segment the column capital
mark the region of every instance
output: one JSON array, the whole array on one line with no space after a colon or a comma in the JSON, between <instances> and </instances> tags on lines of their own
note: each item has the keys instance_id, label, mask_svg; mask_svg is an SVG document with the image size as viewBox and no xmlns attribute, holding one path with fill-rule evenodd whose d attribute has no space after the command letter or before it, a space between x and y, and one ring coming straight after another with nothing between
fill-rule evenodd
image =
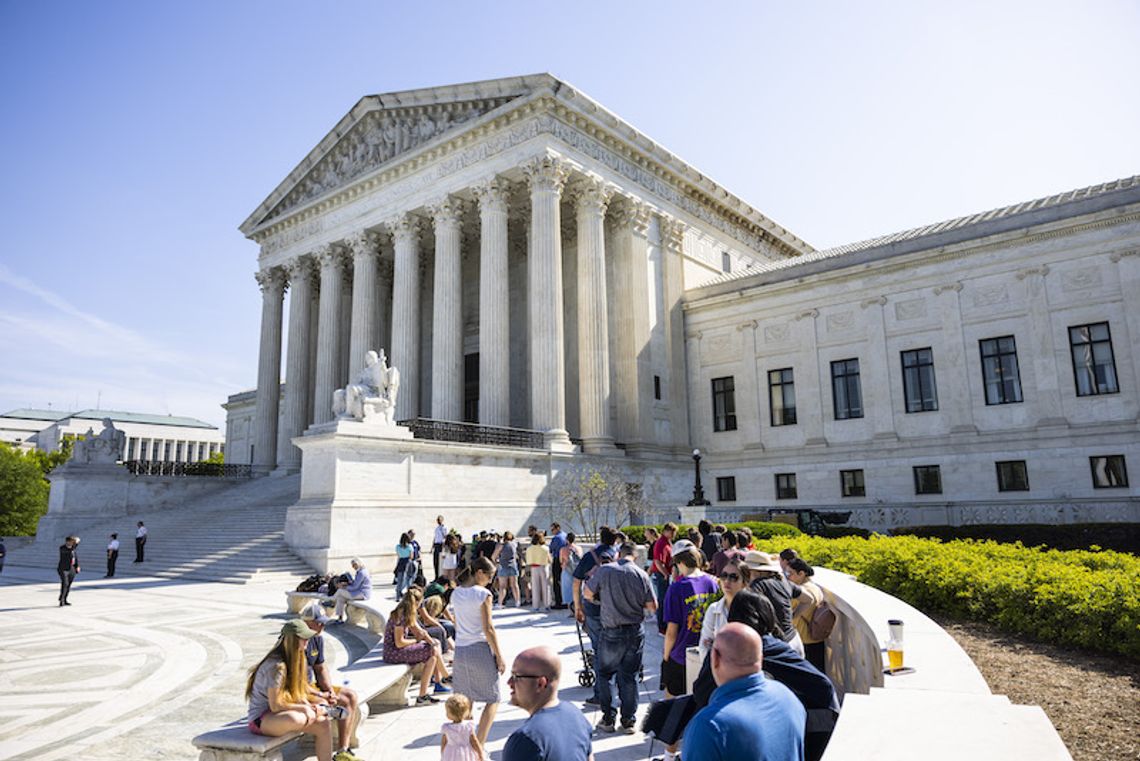
<instances>
[{"instance_id":1,"label":"column capital","mask_svg":"<svg viewBox=\"0 0 1140 761\"><path fill-rule=\"evenodd\" d=\"M313 259L308 255L301 255L291 259L285 263L284 267L287 272L289 281L292 283L296 282L303 277L307 277L313 275Z\"/></svg>"},{"instance_id":2,"label":"column capital","mask_svg":"<svg viewBox=\"0 0 1140 761\"><path fill-rule=\"evenodd\" d=\"M463 201L453 196L445 196L429 206L428 209L431 216L436 230L446 226L459 226L462 220L463 206Z\"/></svg>"},{"instance_id":3,"label":"column capital","mask_svg":"<svg viewBox=\"0 0 1140 761\"><path fill-rule=\"evenodd\" d=\"M616 188L595 174L587 174L576 179L572 184L570 189L573 196L573 202L580 213L593 213L604 216L607 207L615 192Z\"/></svg>"},{"instance_id":4,"label":"column capital","mask_svg":"<svg viewBox=\"0 0 1140 761\"><path fill-rule=\"evenodd\" d=\"M557 156L547 154L535 158L523 164L521 168L526 178L532 193L539 192L561 193L569 175L569 166L565 161Z\"/></svg>"},{"instance_id":5,"label":"column capital","mask_svg":"<svg viewBox=\"0 0 1140 761\"><path fill-rule=\"evenodd\" d=\"M508 209L508 197L510 189L510 185L503 177L493 176L477 184L473 189L481 212L499 212L506 213Z\"/></svg>"},{"instance_id":6,"label":"column capital","mask_svg":"<svg viewBox=\"0 0 1140 761\"><path fill-rule=\"evenodd\" d=\"M385 224L393 238L397 242L406 242L417 243L421 232L422 226L419 218L408 213L403 213L385 222Z\"/></svg>"},{"instance_id":7,"label":"column capital","mask_svg":"<svg viewBox=\"0 0 1140 761\"><path fill-rule=\"evenodd\" d=\"M380 235L374 231L368 230L360 230L350 234L344 242L352 253L354 258L373 256L378 256L380 252Z\"/></svg>"},{"instance_id":8,"label":"column capital","mask_svg":"<svg viewBox=\"0 0 1140 761\"><path fill-rule=\"evenodd\" d=\"M339 246L332 244L325 244L314 249L312 255L319 264L322 271L328 270L338 266L342 266L344 257L343 251Z\"/></svg>"},{"instance_id":9,"label":"column capital","mask_svg":"<svg viewBox=\"0 0 1140 761\"><path fill-rule=\"evenodd\" d=\"M638 198L630 196L622 196L621 201L613 206L613 217L615 224L621 227L630 227L634 233L643 236L647 233L651 214L650 208Z\"/></svg>"},{"instance_id":10,"label":"column capital","mask_svg":"<svg viewBox=\"0 0 1140 761\"><path fill-rule=\"evenodd\" d=\"M670 215L660 215L661 238L664 248L672 252L681 253L683 249L683 241L684 233L687 228L686 225Z\"/></svg>"},{"instance_id":11,"label":"column capital","mask_svg":"<svg viewBox=\"0 0 1140 761\"><path fill-rule=\"evenodd\" d=\"M286 283L285 272L279 267L271 267L259 271L255 274L255 278L259 286L263 293L267 293L277 290L283 290Z\"/></svg>"}]
</instances>

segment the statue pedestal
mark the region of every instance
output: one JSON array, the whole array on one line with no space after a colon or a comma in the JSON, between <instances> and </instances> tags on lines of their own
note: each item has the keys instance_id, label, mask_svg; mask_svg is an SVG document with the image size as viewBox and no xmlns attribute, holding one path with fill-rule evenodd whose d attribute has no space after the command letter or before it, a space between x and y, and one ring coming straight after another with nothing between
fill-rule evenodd
<instances>
[{"instance_id":1,"label":"statue pedestal","mask_svg":"<svg viewBox=\"0 0 1140 761\"><path fill-rule=\"evenodd\" d=\"M81 521L126 515L129 499L129 488L132 477L124 466L116 464L87 464L70 461L50 472L48 478L51 483L48 511L38 522L36 534L37 542L60 543L67 534L74 531L77 520Z\"/></svg>"}]
</instances>

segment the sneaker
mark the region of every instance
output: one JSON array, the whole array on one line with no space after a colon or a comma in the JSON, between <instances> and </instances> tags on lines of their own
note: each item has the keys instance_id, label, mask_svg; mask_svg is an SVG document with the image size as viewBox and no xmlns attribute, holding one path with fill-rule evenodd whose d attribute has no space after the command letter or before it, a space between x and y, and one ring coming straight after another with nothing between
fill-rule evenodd
<instances>
[{"instance_id":1,"label":"sneaker","mask_svg":"<svg viewBox=\"0 0 1140 761\"><path fill-rule=\"evenodd\" d=\"M596 696L590 696L583 702L587 705L596 706L600 705L600 701L598 700Z\"/></svg>"},{"instance_id":2,"label":"sneaker","mask_svg":"<svg viewBox=\"0 0 1140 761\"><path fill-rule=\"evenodd\" d=\"M441 681L445 684L451 684L453 681L453 677L450 675L446 677Z\"/></svg>"},{"instance_id":3,"label":"sneaker","mask_svg":"<svg viewBox=\"0 0 1140 761\"><path fill-rule=\"evenodd\" d=\"M436 683L434 689L434 694L452 693L453 689L441 683Z\"/></svg>"},{"instance_id":4,"label":"sneaker","mask_svg":"<svg viewBox=\"0 0 1140 761\"><path fill-rule=\"evenodd\" d=\"M350 751L351 750L341 750L335 753L333 757L333 761L364 761L361 759Z\"/></svg>"},{"instance_id":5,"label":"sneaker","mask_svg":"<svg viewBox=\"0 0 1140 761\"><path fill-rule=\"evenodd\" d=\"M622 719L620 723L621 729L624 734L630 735L636 733L636 721L635 717L630 719Z\"/></svg>"},{"instance_id":6,"label":"sneaker","mask_svg":"<svg viewBox=\"0 0 1140 761\"><path fill-rule=\"evenodd\" d=\"M615 721L614 717L603 717L597 726L598 731L612 733L616 731Z\"/></svg>"},{"instance_id":7,"label":"sneaker","mask_svg":"<svg viewBox=\"0 0 1140 761\"><path fill-rule=\"evenodd\" d=\"M439 700L431 695L427 694L416 697L415 706L419 706L439 703Z\"/></svg>"}]
</instances>

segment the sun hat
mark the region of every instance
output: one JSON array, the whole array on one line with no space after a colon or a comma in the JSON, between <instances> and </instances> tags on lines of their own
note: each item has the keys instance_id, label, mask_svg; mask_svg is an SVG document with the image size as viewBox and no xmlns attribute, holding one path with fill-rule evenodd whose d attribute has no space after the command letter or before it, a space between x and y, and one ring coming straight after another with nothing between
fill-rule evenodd
<instances>
[{"instance_id":1,"label":"sun hat","mask_svg":"<svg viewBox=\"0 0 1140 761\"><path fill-rule=\"evenodd\" d=\"M783 572L777 561L776 563L769 554L755 550L751 550L746 553L742 564L751 571L770 572L781 576Z\"/></svg>"}]
</instances>

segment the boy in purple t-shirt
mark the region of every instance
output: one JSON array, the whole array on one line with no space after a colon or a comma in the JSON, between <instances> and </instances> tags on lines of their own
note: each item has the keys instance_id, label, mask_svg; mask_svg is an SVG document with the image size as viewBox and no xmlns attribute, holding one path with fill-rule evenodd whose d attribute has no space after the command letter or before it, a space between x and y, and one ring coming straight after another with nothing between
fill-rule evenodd
<instances>
[{"instance_id":1,"label":"boy in purple t-shirt","mask_svg":"<svg viewBox=\"0 0 1140 761\"><path fill-rule=\"evenodd\" d=\"M700 557L697 550L691 545L673 556L673 560L679 572L679 578L671 583L665 595L663 617L666 626L662 673L662 685L670 696L685 695L685 660L687 647L698 645L705 609L721 596L716 579L700 570Z\"/></svg>"}]
</instances>

